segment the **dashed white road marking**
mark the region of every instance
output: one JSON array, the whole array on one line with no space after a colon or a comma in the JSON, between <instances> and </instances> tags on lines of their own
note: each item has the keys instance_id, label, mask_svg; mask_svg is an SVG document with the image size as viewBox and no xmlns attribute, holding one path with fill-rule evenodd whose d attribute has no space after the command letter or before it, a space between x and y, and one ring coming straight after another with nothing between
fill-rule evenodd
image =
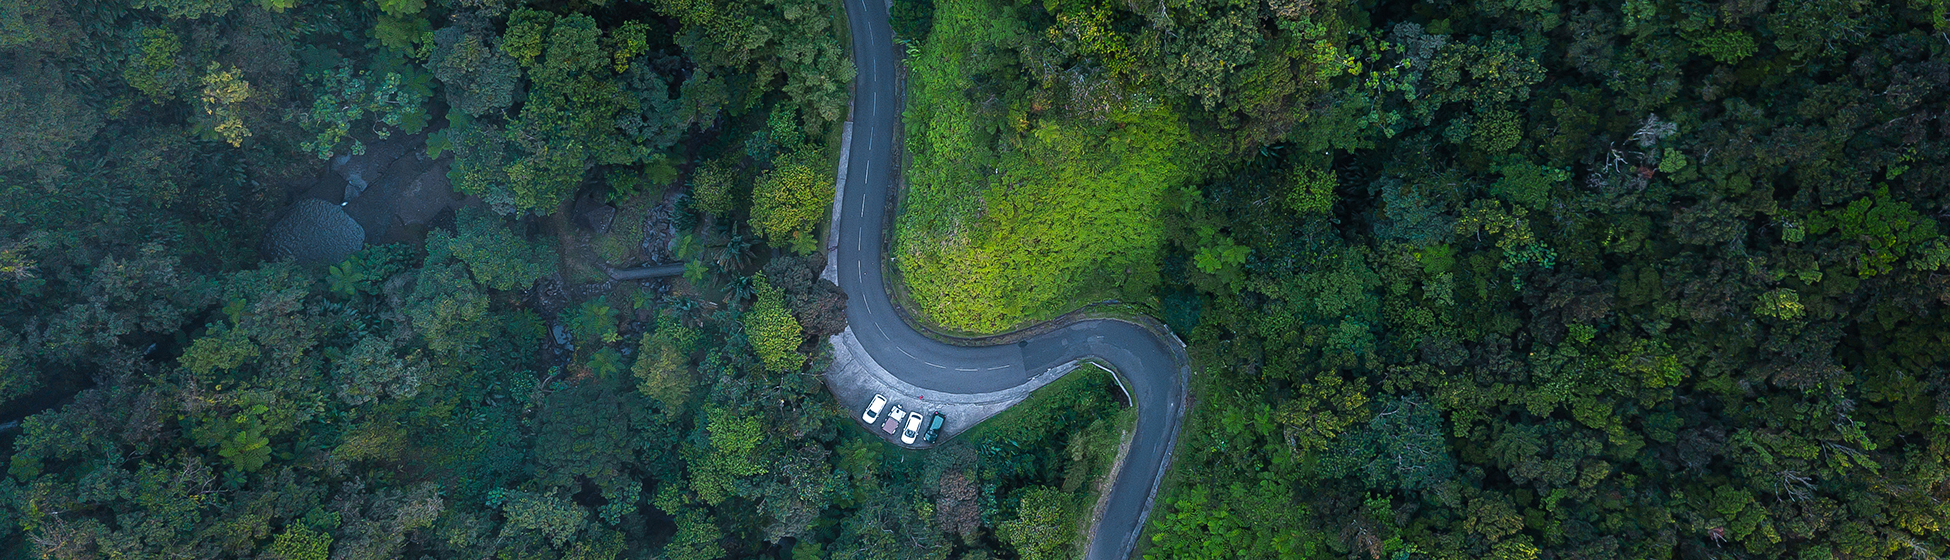
<instances>
[{"instance_id":1,"label":"dashed white road marking","mask_svg":"<svg viewBox=\"0 0 1950 560\"><path fill-rule=\"evenodd\" d=\"M942 366L931 362L923 361L921 362L925 364L936 368L943 369L947 369L946 366Z\"/></svg>"},{"instance_id":2,"label":"dashed white road marking","mask_svg":"<svg viewBox=\"0 0 1950 560\"><path fill-rule=\"evenodd\" d=\"M987 368L988 371L992 371L996 370L1005 369L1009 367L1007 364L1003 365Z\"/></svg>"}]
</instances>

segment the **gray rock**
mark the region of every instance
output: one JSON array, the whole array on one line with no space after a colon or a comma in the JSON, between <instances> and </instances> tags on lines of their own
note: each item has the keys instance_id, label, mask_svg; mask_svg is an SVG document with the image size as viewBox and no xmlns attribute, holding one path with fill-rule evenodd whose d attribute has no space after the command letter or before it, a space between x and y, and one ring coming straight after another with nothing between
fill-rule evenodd
<instances>
[{"instance_id":1,"label":"gray rock","mask_svg":"<svg viewBox=\"0 0 1950 560\"><path fill-rule=\"evenodd\" d=\"M294 204L279 221L272 225L265 237L265 253L269 260L295 259L301 263L338 263L364 246L365 230L336 204L317 199L305 199Z\"/></svg>"},{"instance_id":2,"label":"gray rock","mask_svg":"<svg viewBox=\"0 0 1950 560\"><path fill-rule=\"evenodd\" d=\"M358 173L351 173L346 178L346 184L344 191L343 200L348 202L357 198L364 193L368 186L368 182Z\"/></svg>"},{"instance_id":3,"label":"gray rock","mask_svg":"<svg viewBox=\"0 0 1950 560\"><path fill-rule=\"evenodd\" d=\"M580 224L598 234L606 234L609 230L617 212L616 208L596 201L589 197L580 197L575 205L576 218Z\"/></svg>"}]
</instances>

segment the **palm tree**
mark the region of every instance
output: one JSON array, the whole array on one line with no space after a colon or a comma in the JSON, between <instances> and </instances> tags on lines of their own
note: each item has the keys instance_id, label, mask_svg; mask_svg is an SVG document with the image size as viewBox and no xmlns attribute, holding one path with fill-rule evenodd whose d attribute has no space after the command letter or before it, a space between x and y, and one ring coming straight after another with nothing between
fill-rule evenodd
<instances>
[{"instance_id":1,"label":"palm tree","mask_svg":"<svg viewBox=\"0 0 1950 560\"><path fill-rule=\"evenodd\" d=\"M724 302L732 306L738 306L756 296L752 276L739 276L730 280L725 287Z\"/></svg>"},{"instance_id":2,"label":"palm tree","mask_svg":"<svg viewBox=\"0 0 1950 560\"><path fill-rule=\"evenodd\" d=\"M695 326L700 323L698 311L700 302L689 295L670 294L665 296L661 306L668 312L672 314L688 325Z\"/></svg>"},{"instance_id":3,"label":"palm tree","mask_svg":"<svg viewBox=\"0 0 1950 560\"><path fill-rule=\"evenodd\" d=\"M735 226L733 232L728 238L725 245L718 254L715 263L720 270L727 272L735 271L743 268L749 261L755 241L748 237L736 231Z\"/></svg>"}]
</instances>

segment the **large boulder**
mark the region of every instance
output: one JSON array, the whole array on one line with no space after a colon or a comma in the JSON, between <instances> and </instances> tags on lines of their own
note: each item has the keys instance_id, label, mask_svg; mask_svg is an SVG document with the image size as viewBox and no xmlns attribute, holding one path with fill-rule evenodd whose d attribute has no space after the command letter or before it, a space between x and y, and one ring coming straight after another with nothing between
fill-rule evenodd
<instances>
[{"instance_id":1,"label":"large boulder","mask_svg":"<svg viewBox=\"0 0 1950 560\"><path fill-rule=\"evenodd\" d=\"M589 195L579 196L573 208L576 219L580 225L600 235L608 233L617 213L617 209L598 200L594 197Z\"/></svg>"},{"instance_id":2,"label":"large boulder","mask_svg":"<svg viewBox=\"0 0 1950 560\"><path fill-rule=\"evenodd\" d=\"M265 252L269 260L293 259L303 263L317 263L328 264L340 262L363 246L365 239L365 230L336 204L314 198L302 200L294 204L279 221L272 225L266 235Z\"/></svg>"}]
</instances>

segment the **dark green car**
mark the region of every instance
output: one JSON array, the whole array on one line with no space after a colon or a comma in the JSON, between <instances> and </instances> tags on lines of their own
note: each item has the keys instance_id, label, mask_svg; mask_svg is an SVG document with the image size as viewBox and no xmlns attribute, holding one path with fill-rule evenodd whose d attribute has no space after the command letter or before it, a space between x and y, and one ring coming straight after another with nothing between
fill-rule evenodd
<instances>
[{"instance_id":1,"label":"dark green car","mask_svg":"<svg viewBox=\"0 0 1950 560\"><path fill-rule=\"evenodd\" d=\"M931 418L928 426L923 436L924 441L931 444L936 442L941 430L945 424L945 416L939 413L934 413Z\"/></svg>"}]
</instances>

